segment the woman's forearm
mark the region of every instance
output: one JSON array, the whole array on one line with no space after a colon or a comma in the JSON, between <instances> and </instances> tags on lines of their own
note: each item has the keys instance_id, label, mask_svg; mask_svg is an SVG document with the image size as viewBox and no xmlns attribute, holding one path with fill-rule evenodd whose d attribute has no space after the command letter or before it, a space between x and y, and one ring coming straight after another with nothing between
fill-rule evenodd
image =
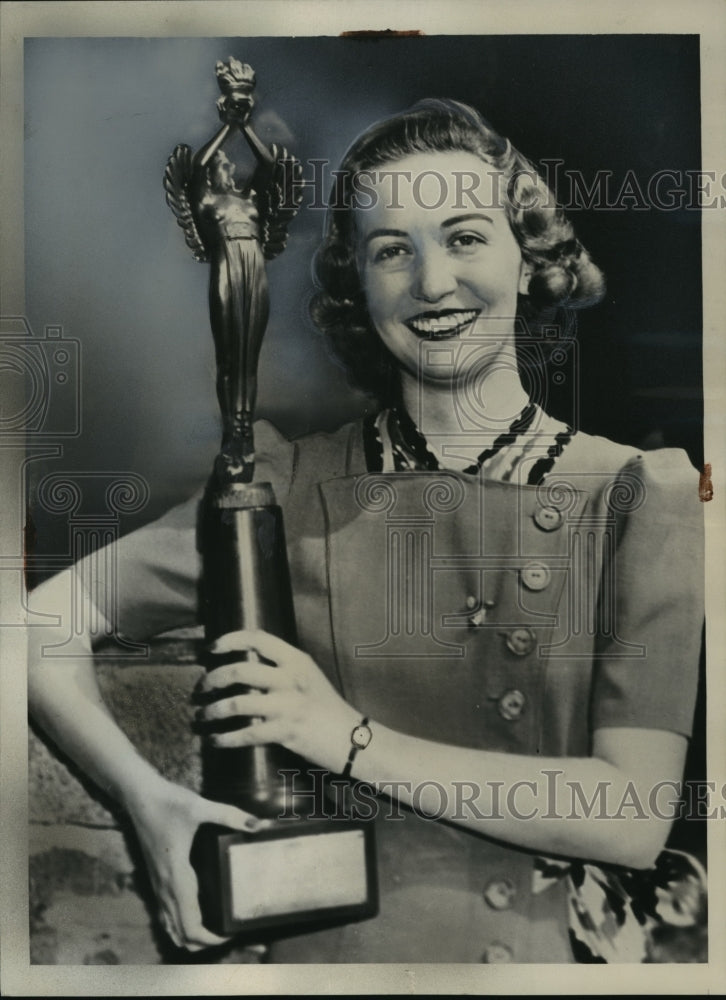
<instances>
[{"instance_id":1,"label":"woman's forearm","mask_svg":"<svg viewBox=\"0 0 726 1000\"><path fill-rule=\"evenodd\" d=\"M28 627L28 698L31 715L47 735L101 788L124 807L130 808L138 797L146 795L165 780L138 752L114 720L103 700L97 681L90 640L87 635L80 635L67 642L68 630L67 621L71 606L72 571L69 570L48 581L31 594L29 604L33 611L60 617L60 625L32 626ZM63 642L63 656L54 656L52 646ZM88 621L90 615L84 614L81 620Z\"/></svg>"},{"instance_id":2,"label":"woman's forearm","mask_svg":"<svg viewBox=\"0 0 726 1000\"><path fill-rule=\"evenodd\" d=\"M99 786L123 806L131 818L155 895L161 925L176 945L193 951L221 944L225 940L204 927L199 906L197 876L191 864L190 854L197 829L206 823L251 833L264 826L253 816L229 805L208 800L191 790L167 780L142 757L110 715L97 684L89 636L80 636L67 643L68 627L61 624L70 614L73 571L68 571L34 591L29 602L32 611L60 617L61 626L29 626L29 702L32 713L45 732ZM63 656L59 658L43 647L63 642ZM90 621L86 608L80 620Z\"/></svg>"},{"instance_id":3,"label":"woman's forearm","mask_svg":"<svg viewBox=\"0 0 726 1000\"><path fill-rule=\"evenodd\" d=\"M653 814L652 781L644 774L632 775L602 758L540 757L445 746L399 733L371 721L373 736L368 748L358 752L353 762L352 776L405 803L419 813L456 822L473 830L530 850L641 868L652 864L666 838L670 824L665 818L667 794L659 795Z\"/></svg>"},{"instance_id":4,"label":"woman's forearm","mask_svg":"<svg viewBox=\"0 0 726 1000\"><path fill-rule=\"evenodd\" d=\"M677 733L633 728L604 728L594 731L591 757L544 757L444 745L398 732L370 720L372 740L354 756L351 776L430 816L450 820L479 832L531 850L636 867L650 866L664 844L674 812L674 788L682 775L687 740ZM258 662L227 663L204 676L203 687L223 695L205 707L202 715L210 721L237 716L258 716L264 720L255 725L210 737L219 746L241 746L276 741L330 772L342 773L352 746L351 733L362 717L356 708L344 701L309 656L268 633L239 631L219 638L212 649L215 654L252 650L278 666L273 668ZM231 683L249 685L249 694L227 694Z\"/></svg>"}]
</instances>

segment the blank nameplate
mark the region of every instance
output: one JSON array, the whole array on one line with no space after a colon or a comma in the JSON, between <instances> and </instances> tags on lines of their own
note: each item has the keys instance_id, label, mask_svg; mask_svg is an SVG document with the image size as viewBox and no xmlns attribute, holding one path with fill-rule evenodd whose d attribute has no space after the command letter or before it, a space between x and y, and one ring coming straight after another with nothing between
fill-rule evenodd
<instances>
[{"instance_id":1,"label":"blank nameplate","mask_svg":"<svg viewBox=\"0 0 726 1000\"><path fill-rule=\"evenodd\" d=\"M365 904L368 897L365 857L365 837L361 828L350 831L288 837L281 839L253 841L231 845L228 849L232 917L236 920L252 920L281 913L292 913Z\"/></svg>"}]
</instances>

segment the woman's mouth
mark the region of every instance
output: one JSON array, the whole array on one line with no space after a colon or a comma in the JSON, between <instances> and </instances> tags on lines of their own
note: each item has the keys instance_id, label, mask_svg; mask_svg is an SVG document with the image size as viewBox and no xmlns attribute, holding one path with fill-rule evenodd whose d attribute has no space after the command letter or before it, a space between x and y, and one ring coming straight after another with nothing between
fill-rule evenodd
<instances>
[{"instance_id":1,"label":"woman's mouth","mask_svg":"<svg viewBox=\"0 0 726 1000\"><path fill-rule=\"evenodd\" d=\"M417 315L406 321L406 325L419 337L435 340L452 338L460 335L478 316L480 310L444 310L422 313Z\"/></svg>"}]
</instances>

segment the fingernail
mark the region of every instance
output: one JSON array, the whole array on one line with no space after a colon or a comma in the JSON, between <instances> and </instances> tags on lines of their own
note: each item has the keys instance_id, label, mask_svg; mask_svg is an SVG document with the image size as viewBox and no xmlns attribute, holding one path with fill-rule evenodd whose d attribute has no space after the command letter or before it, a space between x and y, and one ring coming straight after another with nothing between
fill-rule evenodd
<instances>
[{"instance_id":1,"label":"fingernail","mask_svg":"<svg viewBox=\"0 0 726 1000\"><path fill-rule=\"evenodd\" d=\"M245 821L245 828L251 832L257 832L261 830L267 829L272 825L271 821L266 819L251 818Z\"/></svg>"}]
</instances>

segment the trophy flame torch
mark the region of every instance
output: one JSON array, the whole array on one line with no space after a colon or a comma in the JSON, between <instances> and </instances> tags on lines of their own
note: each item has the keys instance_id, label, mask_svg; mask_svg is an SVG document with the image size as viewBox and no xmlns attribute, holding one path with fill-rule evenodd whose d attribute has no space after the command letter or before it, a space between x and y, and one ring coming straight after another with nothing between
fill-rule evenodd
<instances>
[{"instance_id":1,"label":"trophy flame torch","mask_svg":"<svg viewBox=\"0 0 726 1000\"><path fill-rule=\"evenodd\" d=\"M250 126L255 78L251 67L232 58L215 66L220 92L217 108L223 126L195 155L187 145L177 145L163 174L166 196L196 260L210 264L209 305L217 368L216 389L222 417L222 442L204 498L199 540L203 559L203 614L207 647L225 633L242 629L265 630L295 645L297 637L282 515L270 483L256 482L253 428L259 354L270 310L265 264L285 249L288 225L300 209L301 164L282 147L264 145ZM197 872L203 920L210 930L223 935L263 931L283 925L357 919L374 914L377 903L371 825L326 819L305 761L278 745L222 749L203 742L203 794L272 821L270 828L252 836L207 824L199 829L191 858ZM236 167L222 148L240 132L254 155L257 166L246 184L235 177ZM230 658L207 656L208 671L251 654L234 653ZM216 694L224 698L248 689L239 685ZM254 719L230 719L230 728L254 724ZM296 782L285 781L282 770L296 773Z\"/></svg>"}]
</instances>

